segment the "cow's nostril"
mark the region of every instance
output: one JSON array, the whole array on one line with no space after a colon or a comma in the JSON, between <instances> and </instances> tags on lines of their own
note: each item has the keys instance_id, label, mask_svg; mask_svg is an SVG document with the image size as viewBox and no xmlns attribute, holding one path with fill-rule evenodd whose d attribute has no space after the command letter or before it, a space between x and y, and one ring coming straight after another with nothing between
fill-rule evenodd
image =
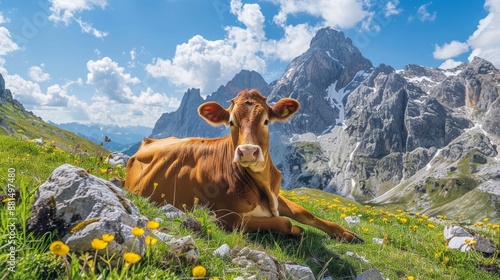
<instances>
[{"instance_id":1,"label":"cow's nostril","mask_svg":"<svg viewBox=\"0 0 500 280\"><path fill-rule=\"evenodd\" d=\"M239 156L243 156L243 153L239 147L237 148L237 152Z\"/></svg>"},{"instance_id":2,"label":"cow's nostril","mask_svg":"<svg viewBox=\"0 0 500 280\"><path fill-rule=\"evenodd\" d=\"M256 149L254 153L253 154L254 157L257 158L259 154L259 149Z\"/></svg>"}]
</instances>

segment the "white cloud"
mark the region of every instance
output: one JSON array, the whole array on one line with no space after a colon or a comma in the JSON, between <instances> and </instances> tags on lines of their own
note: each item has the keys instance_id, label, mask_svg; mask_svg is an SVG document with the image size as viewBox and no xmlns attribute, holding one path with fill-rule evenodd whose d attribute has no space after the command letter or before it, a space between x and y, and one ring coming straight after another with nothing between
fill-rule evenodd
<instances>
[{"instance_id":1,"label":"white cloud","mask_svg":"<svg viewBox=\"0 0 500 280\"><path fill-rule=\"evenodd\" d=\"M42 68L43 67L44 67L43 63L40 68L40 66L34 66L30 67L28 71L28 75L32 81L37 82L42 82L46 81L50 79L50 76L47 72L46 74Z\"/></svg>"},{"instance_id":2,"label":"white cloud","mask_svg":"<svg viewBox=\"0 0 500 280\"><path fill-rule=\"evenodd\" d=\"M132 91L129 86L129 84L137 84L141 81L137 78L133 77L129 74L124 72L124 68L119 66L119 65L108 57L103 58L95 61L91 60L87 62L87 68L89 72L87 75L87 84L91 84L95 86L96 92L98 94L107 96L120 103L129 103L133 102Z\"/></svg>"},{"instance_id":3,"label":"white cloud","mask_svg":"<svg viewBox=\"0 0 500 280\"><path fill-rule=\"evenodd\" d=\"M397 7L399 4L399 0L395 0L395 1L388 1L384 8L384 13L385 17L389 17L391 16L400 14L402 11L403 10Z\"/></svg>"},{"instance_id":4,"label":"white cloud","mask_svg":"<svg viewBox=\"0 0 500 280\"><path fill-rule=\"evenodd\" d=\"M20 48L12 39L10 33L8 29L2 26L0 26L0 55L5 55L9 53L20 49Z\"/></svg>"},{"instance_id":5,"label":"white cloud","mask_svg":"<svg viewBox=\"0 0 500 280\"><path fill-rule=\"evenodd\" d=\"M335 1L329 0L274 0L273 2L280 4L280 11L274 18L275 22L280 25L284 25L289 15L294 15L300 13L306 13L313 16L320 17L324 20L324 25L340 28L350 28L354 26L365 18L367 14L363 7L363 1L357 0L339 0Z\"/></svg>"},{"instance_id":6,"label":"white cloud","mask_svg":"<svg viewBox=\"0 0 500 280\"><path fill-rule=\"evenodd\" d=\"M317 29L312 27L307 24L299 24L294 26L290 25L284 27L285 34L281 39L277 40L270 39L264 44L263 49L266 55L277 58L284 61L289 61L305 52L309 47L309 45Z\"/></svg>"},{"instance_id":7,"label":"white cloud","mask_svg":"<svg viewBox=\"0 0 500 280\"><path fill-rule=\"evenodd\" d=\"M106 32L100 31L92 27L90 23L82 21L77 15L83 12L92 10L97 7L104 9L107 5L107 0L79 0L75 1L61 0L49 0L51 4L50 9L51 13L48 19L56 23L62 22L67 26L73 21L77 22L81 28L82 32L90 34L98 38L102 38L107 36L109 34Z\"/></svg>"},{"instance_id":8,"label":"white cloud","mask_svg":"<svg viewBox=\"0 0 500 280\"><path fill-rule=\"evenodd\" d=\"M480 20L476 31L469 37L467 42L473 50L469 58L470 62L476 55L491 62L498 68L500 68L500 1L490 0L486 0L484 7L489 13L484 19Z\"/></svg>"},{"instance_id":9,"label":"white cloud","mask_svg":"<svg viewBox=\"0 0 500 280\"><path fill-rule=\"evenodd\" d=\"M238 0L232 0L231 5L231 12L235 14L241 22L245 24L246 28L234 27L226 27L226 37L221 40L210 41L197 34L186 42L177 46L175 56L171 59L156 58L152 64L145 65L147 72L154 77L166 77L173 85L200 88L204 94L212 93L217 87L231 79L237 73L243 69L253 70L261 72L265 71L266 63L259 53L262 43L265 39L263 30L264 18L257 4L243 4Z\"/></svg>"},{"instance_id":10,"label":"white cloud","mask_svg":"<svg viewBox=\"0 0 500 280\"><path fill-rule=\"evenodd\" d=\"M438 68L443 69L452 69L462 64L463 62L452 60L454 59L448 59L442 63Z\"/></svg>"},{"instance_id":11,"label":"white cloud","mask_svg":"<svg viewBox=\"0 0 500 280\"><path fill-rule=\"evenodd\" d=\"M421 5L418 9L417 13L417 17L420 21L424 22L425 21L433 21L435 20L437 16L437 12L435 11L432 13L431 14L428 10L428 5L429 7L431 3L426 3L428 4Z\"/></svg>"},{"instance_id":12,"label":"white cloud","mask_svg":"<svg viewBox=\"0 0 500 280\"><path fill-rule=\"evenodd\" d=\"M91 24L83 21L80 19L75 19L75 20L79 25L83 33L87 33L92 35L97 38L103 38L107 36L108 34L108 32L106 32L100 31L94 28L93 28Z\"/></svg>"},{"instance_id":13,"label":"white cloud","mask_svg":"<svg viewBox=\"0 0 500 280\"><path fill-rule=\"evenodd\" d=\"M433 53L434 58L439 59L447 59L455 57L468 51L469 51L469 47L467 43L459 42L454 40L449 43L445 43L443 46L435 45L435 49Z\"/></svg>"}]
</instances>

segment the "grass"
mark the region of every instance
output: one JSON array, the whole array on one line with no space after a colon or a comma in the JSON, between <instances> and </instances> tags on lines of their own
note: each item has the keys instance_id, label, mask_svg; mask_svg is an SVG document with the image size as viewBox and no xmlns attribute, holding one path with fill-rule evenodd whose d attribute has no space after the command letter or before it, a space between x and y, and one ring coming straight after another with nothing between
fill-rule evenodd
<instances>
[{"instance_id":1,"label":"grass","mask_svg":"<svg viewBox=\"0 0 500 280\"><path fill-rule=\"evenodd\" d=\"M114 177L125 178L125 168L108 166L104 161L104 157L93 154L82 156L71 149L61 149L57 142L48 142L43 146L3 134L0 138L0 182L1 192L8 193L6 187L10 182L18 188L20 195L15 204L4 201L0 208L0 279L188 279L192 277L192 269L197 265L203 266L207 272L205 279L230 279L243 275L243 271L226 259L212 256L212 252L226 242L232 248L249 247L267 252L281 262L290 261L309 265L317 277L330 276L334 279L353 279L362 272L374 267L380 270L385 278L394 279L498 279L499 274L484 271L488 269L498 271L500 263L497 255L485 257L473 250L467 253L448 249L442 234L444 225L452 222L443 217L428 217L421 213L411 213L401 210L388 211L384 208L359 204L337 196L312 189L299 189L281 192L284 196L302 205L318 216L338 223L359 233L366 241L365 245L343 244L329 238L322 232L314 228L302 225L306 232L301 239L291 239L278 234L263 232L249 234L236 231L228 233L217 227L213 214L199 205L186 214L202 222L202 229L200 233L193 232L181 226L182 219L163 220L160 226L168 229L168 234L176 236L193 235L200 250L200 263L187 265L171 255L166 244L159 242L150 248L150 254L134 264L126 264L122 256L114 256L113 260L118 260L118 266L105 263L111 258L112 251L97 263L93 262L94 251L80 256L71 251L63 257L55 255L48 249L52 242L59 239L57 232L39 239L26 232L25 220L31 215L30 210L37 187L42 184L56 167L68 163L82 167L89 173L107 179ZM142 214L151 219L162 217L162 213L146 199L128 193L127 197L135 203ZM500 244L500 232L497 225L492 225L477 216L476 230L494 240L496 244ZM344 221L344 216L360 216L360 225L350 226ZM14 252L15 272L9 272L9 261ZM12 235L15 239L13 252L7 245ZM373 243L374 237L383 240L382 244ZM15 225L15 230L9 227L11 220Z\"/></svg>"}]
</instances>

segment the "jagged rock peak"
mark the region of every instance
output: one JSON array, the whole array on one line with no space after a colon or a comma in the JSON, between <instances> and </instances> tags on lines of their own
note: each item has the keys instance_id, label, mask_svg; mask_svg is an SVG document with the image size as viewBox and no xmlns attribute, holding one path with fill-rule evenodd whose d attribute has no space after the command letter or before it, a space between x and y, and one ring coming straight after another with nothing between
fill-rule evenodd
<instances>
[{"instance_id":1,"label":"jagged rock peak","mask_svg":"<svg viewBox=\"0 0 500 280\"><path fill-rule=\"evenodd\" d=\"M485 74L486 74L492 71L497 70L494 65L490 62L481 58L476 56L469 64L466 68L463 73L464 75Z\"/></svg>"},{"instance_id":2,"label":"jagged rock peak","mask_svg":"<svg viewBox=\"0 0 500 280\"><path fill-rule=\"evenodd\" d=\"M255 71L243 70L236 74L234 78L226 84L226 90L231 90L240 91L244 87L248 89L254 88L260 91L266 88L268 84L260 74Z\"/></svg>"}]
</instances>

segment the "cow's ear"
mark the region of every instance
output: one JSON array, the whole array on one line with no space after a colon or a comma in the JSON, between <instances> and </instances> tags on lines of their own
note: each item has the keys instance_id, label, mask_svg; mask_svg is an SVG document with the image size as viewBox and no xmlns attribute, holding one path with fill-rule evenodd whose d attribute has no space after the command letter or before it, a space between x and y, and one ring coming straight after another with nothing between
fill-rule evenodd
<instances>
[{"instance_id":1,"label":"cow's ear","mask_svg":"<svg viewBox=\"0 0 500 280\"><path fill-rule=\"evenodd\" d=\"M300 107L300 103L296 100L291 98L283 98L278 101L272 108L272 112L271 121L275 121L276 120L281 121L285 121L286 120L298 111Z\"/></svg>"},{"instance_id":2,"label":"cow's ear","mask_svg":"<svg viewBox=\"0 0 500 280\"><path fill-rule=\"evenodd\" d=\"M199 106L198 111L199 115L205 119L209 124L216 126L223 124L226 125L228 124L230 115L228 111L216 102L207 102Z\"/></svg>"}]
</instances>

